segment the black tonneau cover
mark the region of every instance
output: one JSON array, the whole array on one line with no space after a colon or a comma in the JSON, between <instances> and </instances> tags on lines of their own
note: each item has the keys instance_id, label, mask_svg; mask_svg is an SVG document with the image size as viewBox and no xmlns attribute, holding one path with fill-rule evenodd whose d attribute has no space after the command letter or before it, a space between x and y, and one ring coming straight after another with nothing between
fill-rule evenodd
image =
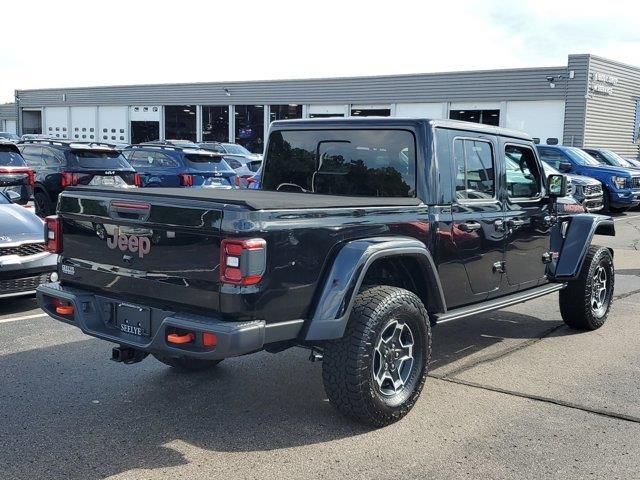
<instances>
[{"instance_id":1,"label":"black tonneau cover","mask_svg":"<svg viewBox=\"0 0 640 480\"><path fill-rule=\"evenodd\" d=\"M403 206L417 206L423 203L419 198L359 197L267 191L247 189L226 190L222 189L176 188L140 188L123 190L116 188L111 188L84 186L82 187L69 187L65 191L73 192L89 191L94 192L115 193L136 196L175 198L200 200L244 206L254 210L314 209L333 208Z\"/></svg>"}]
</instances>

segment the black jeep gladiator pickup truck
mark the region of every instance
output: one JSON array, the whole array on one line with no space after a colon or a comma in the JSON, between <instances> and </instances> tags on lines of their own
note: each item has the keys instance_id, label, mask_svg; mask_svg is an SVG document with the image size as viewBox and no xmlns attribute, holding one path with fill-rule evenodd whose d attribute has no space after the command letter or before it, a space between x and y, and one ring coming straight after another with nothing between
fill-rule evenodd
<instances>
[{"instance_id":1,"label":"black jeep gladiator pickup truck","mask_svg":"<svg viewBox=\"0 0 640 480\"><path fill-rule=\"evenodd\" d=\"M157 189L116 190L103 187L71 187L60 195L56 216L46 218L47 248L59 254L59 281L38 287L38 304L52 317L80 328L85 333L120 345L113 349L113 360L134 364L150 354L168 365L189 371L210 368L226 358L264 350L274 353L296 345L311 349L313 358L323 360L323 380L330 402L343 413L369 425L384 426L402 418L415 403L426 379L433 325L504 307L559 291L561 317L571 327L593 331L605 323L613 297L614 269L611 249L590 245L594 234L615 235L611 217L588 214L561 216L556 213L556 200L567 191L564 175L545 176L531 138L520 132L463 122L418 119L372 118L280 121L272 124L265 153L261 190Z\"/></svg>"}]
</instances>

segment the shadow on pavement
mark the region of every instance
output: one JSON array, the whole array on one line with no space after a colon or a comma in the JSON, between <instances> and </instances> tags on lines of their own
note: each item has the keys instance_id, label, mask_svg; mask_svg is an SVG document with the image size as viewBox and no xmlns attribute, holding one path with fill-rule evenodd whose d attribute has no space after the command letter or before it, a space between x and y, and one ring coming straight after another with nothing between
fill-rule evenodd
<instances>
[{"instance_id":1,"label":"shadow on pavement","mask_svg":"<svg viewBox=\"0 0 640 480\"><path fill-rule=\"evenodd\" d=\"M368 429L343 418L330 406L323 391L320 365L308 362L306 350L294 349L275 355L264 353L227 360L210 373L180 374L150 358L137 365L125 366L108 361L111 345L98 340L88 339L45 348L40 348L0 357L0 462L3 478L42 478L95 479L141 468L158 469L187 463L181 453L165 444L177 440L214 452L252 452L315 444L368 433ZM440 367L508 339L535 338L560 323L508 312L499 312L435 327L433 365Z\"/></svg>"},{"instance_id":2,"label":"shadow on pavement","mask_svg":"<svg viewBox=\"0 0 640 480\"><path fill-rule=\"evenodd\" d=\"M0 317L7 316L15 314L20 315L24 312L38 308L37 302L34 293L33 295L0 299ZM41 313L39 309L37 313Z\"/></svg>"}]
</instances>

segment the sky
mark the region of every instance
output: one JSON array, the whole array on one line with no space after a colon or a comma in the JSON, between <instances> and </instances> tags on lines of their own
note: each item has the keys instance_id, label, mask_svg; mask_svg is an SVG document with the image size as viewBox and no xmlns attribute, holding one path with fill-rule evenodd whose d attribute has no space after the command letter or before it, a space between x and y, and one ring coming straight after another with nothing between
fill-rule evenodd
<instances>
[{"instance_id":1,"label":"sky","mask_svg":"<svg viewBox=\"0 0 640 480\"><path fill-rule=\"evenodd\" d=\"M495 0L441 1L272 0L151 2L130 0L56 1L31 0L26 3L11 1L1 7L0 28L3 46L0 50L0 103L13 101L15 89L186 82L222 81L374 75L543 66L564 66L570 53L591 53L640 67L640 6L637 0L578 1L550 0L520 1Z\"/></svg>"}]
</instances>

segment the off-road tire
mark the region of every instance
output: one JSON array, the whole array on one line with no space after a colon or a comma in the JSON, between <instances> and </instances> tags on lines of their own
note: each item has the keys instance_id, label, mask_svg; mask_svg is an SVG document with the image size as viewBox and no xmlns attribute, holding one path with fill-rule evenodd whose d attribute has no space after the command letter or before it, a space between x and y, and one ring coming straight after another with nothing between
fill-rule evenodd
<instances>
[{"instance_id":1,"label":"off-road tire","mask_svg":"<svg viewBox=\"0 0 640 480\"><path fill-rule=\"evenodd\" d=\"M208 370L217 366L222 360L206 360L189 357L175 357L159 354L152 354L157 360L182 372L195 372Z\"/></svg>"},{"instance_id":2,"label":"off-road tire","mask_svg":"<svg viewBox=\"0 0 640 480\"><path fill-rule=\"evenodd\" d=\"M43 218L54 213L54 208L52 203L48 196L45 192L39 190L34 193L34 200L35 212L37 216Z\"/></svg>"},{"instance_id":3,"label":"off-road tire","mask_svg":"<svg viewBox=\"0 0 640 480\"><path fill-rule=\"evenodd\" d=\"M357 296L343 337L326 343L323 356L323 383L330 402L343 414L361 423L376 427L384 427L401 419L410 411L420 394L426 378L431 349L431 332L428 314L421 300L411 292L400 288L388 286L375 286L362 291ZM413 341L413 358L403 389L394 395L384 395L373 375L376 344L389 324L394 321L399 325L409 326Z\"/></svg>"},{"instance_id":4,"label":"off-road tire","mask_svg":"<svg viewBox=\"0 0 640 480\"><path fill-rule=\"evenodd\" d=\"M615 274L612 255L608 248L591 245L588 250L578 277L574 280L569 282L565 289L560 291L559 300L561 314L564 321L571 328L583 330L596 330L605 324L613 299ZM595 283L594 277L599 268L603 268L606 275L606 299L600 309L593 309L593 290Z\"/></svg>"}]
</instances>

